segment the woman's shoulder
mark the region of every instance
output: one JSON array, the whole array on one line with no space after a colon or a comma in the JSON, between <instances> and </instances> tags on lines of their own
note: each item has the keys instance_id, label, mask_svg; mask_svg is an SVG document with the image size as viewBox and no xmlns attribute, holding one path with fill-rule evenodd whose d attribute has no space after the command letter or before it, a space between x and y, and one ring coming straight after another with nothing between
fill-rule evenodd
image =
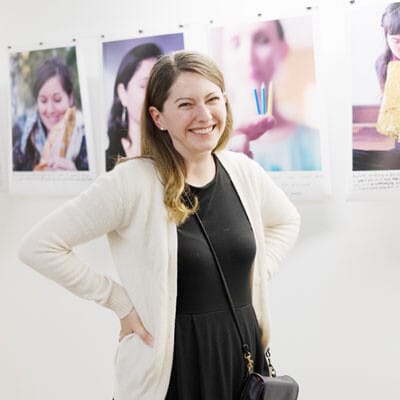
<instances>
[{"instance_id":1,"label":"woman's shoulder","mask_svg":"<svg viewBox=\"0 0 400 400\"><path fill-rule=\"evenodd\" d=\"M81 109L75 108L74 111L74 115L77 127L78 126L82 126L82 128L85 124L85 118L84 114Z\"/></svg>"},{"instance_id":2,"label":"woman's shoulder","mask_svg":"<svg viewBox=\"0 0 400 400\"><path fill-rule=\"evenodd\" d=\"M223 151L216 153L218 158L229 175L236 188L239 189L247 195L250 193L257 193L257 196L263 193L267 193L272 190L275 190L276 185L267 171L258 163L243 153L228 151Z\"/></svg>"},{"instance_id":3,"label":"woman's shoulder","mask_svg":"<svg viewBox=\"0 0 400 400\"><path fill-rule=\"evenodd\" d=\"M319 130L315 128L305 124L300 123L295 126L294 134L291 137L294 143L295 142L305 142L309 141L310 142L317 141L319 142L320 135Z\"/></svg>"},{"instance_id":4,"label":"woman's shoulder","mask_svg":"<svg viewBox=\"0 0 400 400\"><path fill-rule=\"evenodd\" d=\"M26 131L32 130L33 126L37 123L38 119L37 112L34 110L28 110L27 112L18 116L13 123L13 128L17 130L20 130L21 132Z\"/></svg>"},{"instance_id":5,"label":"woman's shoulder","mask_svg":"<svg viewBox=\"0 0 400 400\"><path fill-rule=\"evenodd\" d=\"M130 204L133 199L150 191L155 188L157 175L151 161L143 158L136 158L132 159L129 159L116 165L113 169L107 172L104 172L97 177L90 187L94 189L96 193L103 193L106 197L110 193Z\"/></svg>"},{"instance_id":6,"label":"woman's shoulder","mask_svg":"<svg viewBox=\"0 0 400 400\"><path fill-rule=\"evenodd\" d=\"M224 150L215 154L223 166L228 173L230 177L236 184L240 183L245 185L256 186L264 182L270 183L271 179L263 167L258 163L243 153L228 151Z\"/></svg>"},{"instance_id":7,"label":"woman's shoulder","mask_svg":"<svg viewBox=\"0 0 400 400\"><path fill-rule=\"evenodd\" d=\"M244 153L232 151L230 150L220 150L215 153L219 160L227 162L230 163L245 163L249 160L250 160Z\"/></svg>"},{"instance_id":8,"label":"woman's shoulder","mask_svg":"<svg viewBox=\"0 0 400 400\"><path fill-rule=\"evenodd\" d=\"M259 164L250 158L245 154L240 152L236 152L228 150L223 150L215 153L218 158L227 169L247 170L254 170L258 171L262 169Z\"/></svg>"},{"instance_id":9,"label":"woman's shoulder","mask_svg":"<svg viewBox=\"0 0 400 400\"><path fill-rule=\"evenodd\" d=\"M115 167L110 171L106 173L113 177L117 179L124 179L129 178L125 181L128 183L134 181L136 185L142 181L145 182L150 179L154 179L157 175L155 167L153 162L151 159L143 157L135 157L123 159L115 165ZM134 180L132 179L134 176Z\"/></svg>"}]
</instances>

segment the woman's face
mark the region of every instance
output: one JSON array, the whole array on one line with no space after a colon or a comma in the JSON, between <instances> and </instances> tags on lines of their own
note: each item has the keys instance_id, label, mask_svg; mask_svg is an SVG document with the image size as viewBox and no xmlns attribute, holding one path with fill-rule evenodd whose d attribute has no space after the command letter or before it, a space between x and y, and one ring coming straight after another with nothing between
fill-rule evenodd
<instances>
[{"instance_id":1,"label":"woman's face","mask_svg":"<svg viewBox=\"0 0 400 400\"><path fill-rule=\"evenodd\" d=\"M58 76L55 76L48 79L39 90L37 100L37 105L40 118L47 131L51 130L63 117L68 108L72 106L73 100L72 95L68 95L65 91Z\"/></svg>"},{"instance_id":2,"label":"woman's face","mask_svg":"<svg viewBox=\"0 0 400 400\"><path fill-rule=\"evenodd\" d=\"M225 96L217 85L197 73L184 72L179 75L170 89L170 94L163 106L162 113L154 107L150 107L149 111L158 127L164 131L159 134L169 134L175 148L185 160L192 161L205 155L209 155L217 145L225 128L227 111Z\"/></svg>"},{"instance_id":3,"label":"woman's face","mask_svg":"<svg viewBox=\"0 0 400 400\"><path fill-rule=\"evenodd\" d=\"M123 106L127 108L130 123L140 124L141 111L144 99L147 82L152 68L156 61L156 58L150 58L142 61L128 83L126 89L121 83L118 88L118 94Z\"/></svg>"},{"instance_id":4,"label":"woman's face","mask_svg":"<svg viewBox=\"0 0 400 400\"><path fill-rule=\"evenodd\" d=\"M387 42L390 49L393 55L399 60L400 60L400 34L390 35L389 33L387 36Z\"/></svg>"},{"instance_id":5,"label":"woman's face","mask_svg":"<svg viewBox=\"0 0 400 400\"><path fill-rule=\"evenodd\" d=\"M266 21L243 26L230 35L230 44L231 52L236 61L231 61L234 68L238 67L243 79L249 80L260 83L263 82L267 84L272 78L277 69L279 62L285 57L287 50L287 43L279 37L277 26L275 21Z\"/></svg>"}]
</instances>

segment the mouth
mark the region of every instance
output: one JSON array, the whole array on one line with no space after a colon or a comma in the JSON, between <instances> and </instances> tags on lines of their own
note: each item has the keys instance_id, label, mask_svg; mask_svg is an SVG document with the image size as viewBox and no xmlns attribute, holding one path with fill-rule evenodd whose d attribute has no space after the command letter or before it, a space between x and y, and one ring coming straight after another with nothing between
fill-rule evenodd
<instances>
[{"instance_id":1,"label":"mouth","mask_svg":"<svg viewBox=\"0 0 400 400\"><path fill-rule=\"evenodd\" d=\"M198 135L207 135L211 133L214 129L216 125L212 125L212 126L200 128L194 128L190 129L191 132Z\"/></svg>"},{"instance_id":2,"label":"mouth","mask_svg":"<svg viewBox=\"0 0 400 400\"><path fill-rule=\"evenodd\" d=\"M59 122L60 120L60 118L58 117L46 117L46 121L47 119L48 123L53 124L55 124Z\"/></svg>"}]
</instances>

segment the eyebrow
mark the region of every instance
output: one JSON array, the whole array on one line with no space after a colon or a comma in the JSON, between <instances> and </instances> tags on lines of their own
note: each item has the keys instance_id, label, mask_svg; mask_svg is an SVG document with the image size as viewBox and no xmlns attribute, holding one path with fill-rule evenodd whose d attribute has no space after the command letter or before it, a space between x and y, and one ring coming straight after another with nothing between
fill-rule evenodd
<instances>
[{"instance_id":1,"label":"eyebrow","mask_svg":"<svg viewBox=\"0 0 400 400\"><path fill-rule=\"evenodd\" d=\"M184 100L192 100L192 98L188 97L180 97L182 98L178 98L173 102L176 103L177 103Z\"/></svg>"},{"instance_id":2,"label":"eyebrow","mask_svg":"<svg viewBox=\"0 0 400 400\"><path fill-rule=\"evenodd\" d=\"M186 100L192 100L195 98L189 97L182 97L175 99L174 103L175 103ZM214 95L218 95L223 94L219 91L214 91L209 93L204 97L207 98Z\"/></svg>"},{"instance_id":3,"label":"eyebrow","mask_svg":"<svg viewBox=\"0 0 400 400\"><path fill-rule=\"evenodd\" d=\"M49 95L45 94L38 94L38 97L51 97L55 95L60 95L63 93L60 91L58 92L54 92Z\"/></svg>"}]
</instances>

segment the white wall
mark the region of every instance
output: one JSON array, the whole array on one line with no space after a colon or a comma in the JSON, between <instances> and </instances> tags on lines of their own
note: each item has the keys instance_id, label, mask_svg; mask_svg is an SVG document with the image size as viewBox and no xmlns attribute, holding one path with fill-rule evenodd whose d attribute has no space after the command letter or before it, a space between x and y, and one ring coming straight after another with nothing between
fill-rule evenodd
<instances>
[{"instance_id":1,"label":"white wall","mask_svg":"<svg viewBox=\"0 0 400 400\"><path fill-rule=\"evenodd\" d=\"M350 140L349 71L346 14L350 6L348 1L326 0L319 5L320 33L320 63L319 67L331 162L332 196L321 203L297 204L304 220L299 242L270 286L273 326L273 353L278 371L293 374L301 384L301 400L367 399L400 399L398 380L400 352L399 337L400 270L397 247L400 224L397 201L399 196L383 200L357 202L347 200L347 177L350 163L349 144ZM48 281L15 259L20 238L29 227L66 199L60 198L21 196L0 193L0 398L15 400L63 400L110 399L112 394L112 363L119 330L118 322L111 312L77 298ZM181 23L201 23L224 17L238 18L244 14L253 15L261 10L265 16L275 17L282 9L291 10L302 1L276 1L274 6L261 4L273 2L253 1L230 3L226 10L222 0L205 0L198 2L157 0L143 4L131 0L97 1L71 0L67 2L14 0L0 5L0 143L5 143L9 132L5 95L7 91L7 46L48 40L53 34L55 41L76 37L85 45L93 128L101 133L100 106L97 93L101 84L96 47L99 35L134 35L138 28L174 27ZM101 238L79 249L82 255L101 271L112 273L111 260L105 239Z\"/></svg>"}]
</instances>

